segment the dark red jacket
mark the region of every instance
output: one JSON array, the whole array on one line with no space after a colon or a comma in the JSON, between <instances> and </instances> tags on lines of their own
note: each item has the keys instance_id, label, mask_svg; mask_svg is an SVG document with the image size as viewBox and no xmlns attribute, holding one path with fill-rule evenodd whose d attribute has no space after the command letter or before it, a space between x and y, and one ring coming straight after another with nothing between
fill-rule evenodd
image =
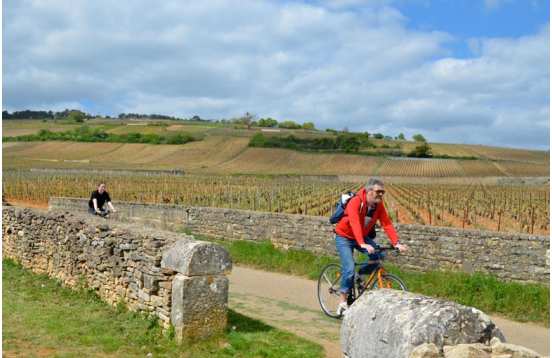
<instances>
[{"instance_id":1,"label":"dark red jacket","mask_svg":"<svg viewBox=\"0 0 552 358\"><path fill-rule=\"evenodd\" d=\"M350 240L356 240L359 245L365 244L364 239L372 229L378 219L379 220L391 243L394 247L398 242L398 236L386 211L383 201L378 204L374 213L370 221L365 226L365 218L368 210L368 206L366 200L366 191L364 187L352 198L348 202L343 216L336 226L335 233Z\"/></svg>"}]
</instances>

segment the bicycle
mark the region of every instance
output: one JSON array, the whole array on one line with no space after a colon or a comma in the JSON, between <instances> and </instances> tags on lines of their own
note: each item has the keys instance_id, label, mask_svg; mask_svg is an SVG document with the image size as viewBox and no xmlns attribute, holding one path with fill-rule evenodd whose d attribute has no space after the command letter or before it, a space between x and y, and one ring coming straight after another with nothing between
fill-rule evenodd
<instances>
[{"instance_id":1,"label":"bicycle","mask_svg":"<svg viewBox=\"0 0 552 358\"><path fill-rule=\"evenodd\" d=\"M407 291L407 286L399 277L386 271L383 265L384 256L380 256L379 260L369 260L367 264L377 264L378 266L369 274L367 278L362 279L358 272L358 268L367 262L355 262L355 267L353 279L353 287L348 298L348 304L350 305L366 291L370 289L385 288L397 289ZM339 264L333 263L327 265L323 268L318 280L318 300L322 310L327 316L338 319L342 316L335 313L340 300L340 290L341 268ZM386 251L393 251L396 255L399 251L392 247L378 247L375 252L380 253Z\"/></svg>"}]
</instances>

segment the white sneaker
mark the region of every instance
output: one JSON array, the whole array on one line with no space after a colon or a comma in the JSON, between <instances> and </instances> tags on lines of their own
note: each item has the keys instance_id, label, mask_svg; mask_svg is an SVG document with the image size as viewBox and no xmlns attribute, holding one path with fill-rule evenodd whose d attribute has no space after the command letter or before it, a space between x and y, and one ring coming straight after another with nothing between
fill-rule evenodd
<instances>
[{"instance_id":1,"label":"white sneaker","mask_svg":"<svg viewBox=\"0 0 552 358\"><path fill-rule=\"evenodd\" d=\"M349 307L347 303L348 302L340 302L336 310L336 314L339 316L343 316L344 313Z\"/></svg>"}]
</instances>

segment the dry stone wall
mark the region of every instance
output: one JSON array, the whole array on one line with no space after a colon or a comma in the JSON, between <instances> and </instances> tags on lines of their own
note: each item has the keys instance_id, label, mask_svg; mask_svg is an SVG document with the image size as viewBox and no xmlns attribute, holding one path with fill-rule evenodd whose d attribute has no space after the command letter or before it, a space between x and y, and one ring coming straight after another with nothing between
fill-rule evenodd
<instances>
[{"instance_id":1,"label":"dry stone wall","mask_svg":"<svg viewBox=\"0 0 552 358\"><path fill-rule=\"evenodd\" d=\"M228 252L219 245L194 240L192 236L157 230L141 228L131 225L108 221L102 218L65 212L44 212L28 209L3 207L3 257L11 258L37 273L43 273L58 279L70 287L86 286L95 289L101 298L110 304L125 303L132 311L141 311L157 315L165 328L174 325L177 339L204 337L222 332L226 325L227 317L228 280L225 274L231 270L231 262Z\"/></svg>"},{"instance_id":2,"label":"dry stone wall","mask_svg":"<svg viewBox=\"0 0 552 358\"><path fill-rule=\"evenodd\" d=\"M504 280L549 284L549 237L512 233L502 233L490 231L468 230L417 225L397 225L397 229L402 242L410 246L411 249L408 254L388 258L406 269L424 271L442 269L488 273ZM118 211L116 215L118 219L128 222L145 224L171 230L188 230L195 234L209 235L227 240L247 240L256 241L269 240L276 246L284 248L303 249L319 254L336 255L333 228L325 217L319 217L229 209L129 203L116 203ZM86 210L86 200L71 198L50 198L50 208L77 212ZM386 242L384 233L378 233L380 243Z\"/></svg>"}]
</instances>

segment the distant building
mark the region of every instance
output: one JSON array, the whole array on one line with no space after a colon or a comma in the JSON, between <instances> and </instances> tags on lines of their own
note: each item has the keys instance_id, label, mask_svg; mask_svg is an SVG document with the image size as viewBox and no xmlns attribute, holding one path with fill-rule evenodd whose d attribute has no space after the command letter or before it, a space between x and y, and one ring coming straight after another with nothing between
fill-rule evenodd
<instances>
[{"instance_id":1,"label":"distant building","mask_svg":"<svg viewBox=\"0 0 552 358\"><path fill-rule=\"evenodd\" d=\"M281 132L281 130L280 129L276 129L262 128L261 131L264 132Z\"/></svg>"}]
</instances>

